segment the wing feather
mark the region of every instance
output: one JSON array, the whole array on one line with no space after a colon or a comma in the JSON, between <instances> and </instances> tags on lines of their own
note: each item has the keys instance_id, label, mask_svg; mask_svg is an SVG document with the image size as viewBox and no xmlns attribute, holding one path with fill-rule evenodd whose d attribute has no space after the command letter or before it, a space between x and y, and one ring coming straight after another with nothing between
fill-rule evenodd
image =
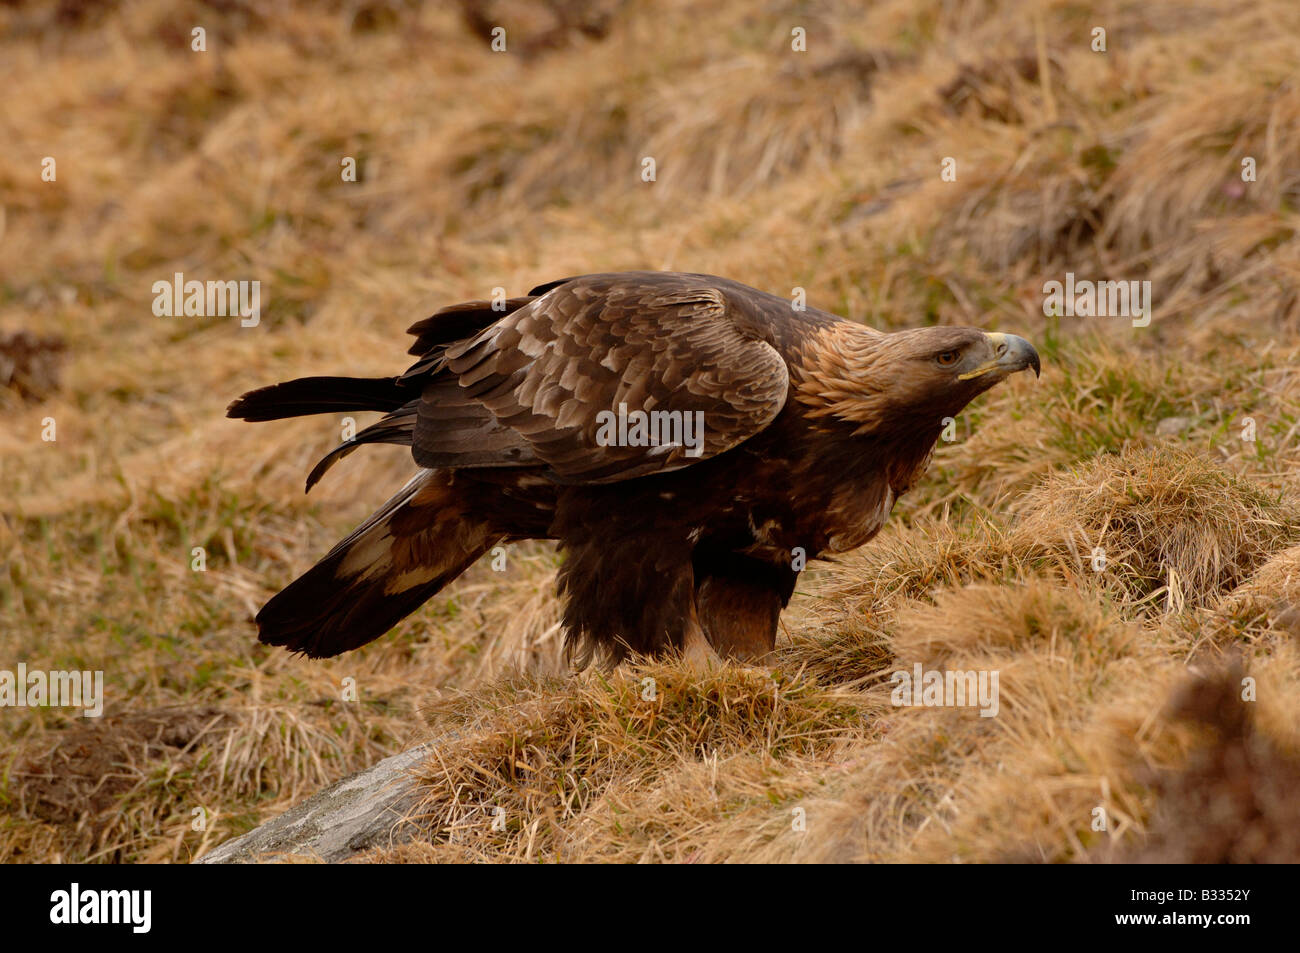
<instances>
[{"instance_id":1,"label":"wing feather","mask_svg":"<svg viewBox=\"0 0 1300 953\"><path fill-rule=\"evenodd\" d=\"M763 430L782 411L789 387L788 365L774 347L767 316L756 311L753 301L735 298L703 276L652 273L585 276L557 284L469 338L447 345L441 357L449 376L430 380L419 403L413 445L416 462L427 467L455 465L457 455L446 445L454 438L462 455L472 453L477 465L548 465L550 477L560 482L603 483L677 469L726 451ZM598 438L602 424L622 406L628 414L636 411L703 415L703 445L697 457L680 445L606 446ZM465 442L480 434L493 445L475 451ZM459 394L448 392L447 381L454 381ZM469 421L458 428L447 426L452 421Z\"/></svg>"}]
</instances>

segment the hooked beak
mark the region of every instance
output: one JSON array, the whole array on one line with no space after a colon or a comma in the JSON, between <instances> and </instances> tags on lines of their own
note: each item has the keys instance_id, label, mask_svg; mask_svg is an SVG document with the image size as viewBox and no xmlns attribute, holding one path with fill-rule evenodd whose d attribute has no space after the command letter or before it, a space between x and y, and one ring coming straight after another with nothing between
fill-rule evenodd
<instances>
[{"instance_id":1,"label":"hooked beak","mask_svg":"<svg viewBox=\"0 0 1300 953\"><path fill-rule=\"evenodd\" d=\"M994 354L994 359L966 373L959 375L959 380L966 380L996 372L998 381L1014 373L1032 367L1036 377L1040 376L1041 370L1039 355L1033 346L1025 339L1015 335L992 332L985 335L989 341Z\"/></svg>"}]
</instances>

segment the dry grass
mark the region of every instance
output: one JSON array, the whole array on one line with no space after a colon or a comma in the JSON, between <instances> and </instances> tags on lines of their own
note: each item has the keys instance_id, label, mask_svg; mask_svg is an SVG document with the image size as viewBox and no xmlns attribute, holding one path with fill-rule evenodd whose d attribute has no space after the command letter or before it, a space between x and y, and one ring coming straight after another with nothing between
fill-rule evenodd
<instances>
[{"instance_id":1,"label":"dry grass","mask_svg":"<svg viewBox=\"0 0 1300 953\"><path fill-rule=\"evenodd\" d=\"M446 742L423 769L424 803L416 813L426 826L428 843L419 848L421 858L482 859L700 859L711 850L683 829L702 823L699 801L675 796L676 778L712 768L715 791L721 766L744 763L776 782L792 765L813 763L846 738L868 736L867 703L857 694L826 691L806 682L787 683L759 669L736 669L697 679L677 665L648 664L627 667L607 678L595 674L558 682L502 683L466 696L435 723ZM783 784L735 785L712 810L728 816L780 803Z\"/></svg>"},{"instance_id":2,"label":"dry grass","mask_svg":"<svg viewBox=\"0 0 1300 953\"><path fill-rule=\"evenodd\" d=\"M1289 0L1116 3L1097 12L1064 0L777 3L520 2L142 3L14 3L0 9L0 139L0 667L104 670L107 716L91 722L59 708L0 709L0 859L184 862L326 783L434 734L444 740L423 772L425 836L367 860L920 860L1297 859L1281 791L1294 789L1300 619L1300 90L1293 81L1300 13ZM1040 346L1044 378L1011 381L972 406L879 540L837 563L810 566L784 624L773 673L732 668L700 683L666 661L568 677L560 654L551 551L511 546L505 573L482 563L385 638L346 658L313 664L256 646L247 617L405 479L411 463L394 447L354 455L306 499L302 476L339 435L337 418L248 426L223 419L225 402L249 387L312 372L389 373L401 366L401 329L436 304L519 291L560 275L623 268L670 268L724 274L886 328L951 322L1017 331ZM1115 318L1045 318L1042 285L1065 275L1151 281L1156 315L1148 328ZM261 280L262 322L153 316L151 284L179 270L191 278ZM1000 713L890 705L890 673L924 666L1000 671ZM483 25L505 23L510 53L490 52ZM1242 677L1255 678L1257 701L1237 704ZM791 52L791 27L807 29L808 52ZM206 28L208 52L190 51L192 27ZM1107 29L1108 52L1089 49L1093 26ZM57 159L57 181L40 180L43 157ZM939 177L943 156L957 159L956 182ZM192 548L206 549L207 572L191 571ZM358 182L340 180L347 156L357 159ZM644 156L656 159L657 181L641 181Z\"/></svg>"}]
</instances>

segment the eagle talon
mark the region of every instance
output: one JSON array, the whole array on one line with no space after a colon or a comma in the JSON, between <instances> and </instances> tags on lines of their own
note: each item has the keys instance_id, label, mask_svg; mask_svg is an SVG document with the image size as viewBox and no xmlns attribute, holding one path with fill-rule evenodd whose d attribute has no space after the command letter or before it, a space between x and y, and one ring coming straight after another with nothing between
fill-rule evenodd
<instances>
[{"instance_id":1,"label":"eagle talon","mask_svg":"<svg viewBox=\"0 0 1300 953\"><path fill-rule=\"evenodd\" d=\"M687 668L699 674L708 674L716 671L724 665L724 661L713 648L698 625L693 624L688 626L683 640L682 659Z\"/></svg>"}]
</instances>

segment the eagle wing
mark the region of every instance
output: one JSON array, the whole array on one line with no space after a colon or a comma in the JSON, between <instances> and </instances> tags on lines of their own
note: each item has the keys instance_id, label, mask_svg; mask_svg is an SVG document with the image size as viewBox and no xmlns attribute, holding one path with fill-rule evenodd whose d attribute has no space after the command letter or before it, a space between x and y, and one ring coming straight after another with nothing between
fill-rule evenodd
<instances>
[{"instance_id":1,"label":"eagle wing","mask_svg":"<svg viewBox=\"0 0 1300 953\"><path fill-rule=\"evenodd\" d=\"M726 451L763 430L779 414L787 398L790 380L786 363L774 346L770 321L755 303L724 291L701 275L625 274L584 276L536 289L538 296L473 336L442 348L439 361L444 372L426 381L416 412L412 449L416 462L425 467L546 465L550 478L563 483L608 483L681 468ZM692 445L660 439L657 445L632 446L609 440L619 416L634 424L637 412L669 414L659 418L660 435L688 436ZM702 423L702 433L667 429L675 413L682 422Z\"/></svg>"}]
</instances>

